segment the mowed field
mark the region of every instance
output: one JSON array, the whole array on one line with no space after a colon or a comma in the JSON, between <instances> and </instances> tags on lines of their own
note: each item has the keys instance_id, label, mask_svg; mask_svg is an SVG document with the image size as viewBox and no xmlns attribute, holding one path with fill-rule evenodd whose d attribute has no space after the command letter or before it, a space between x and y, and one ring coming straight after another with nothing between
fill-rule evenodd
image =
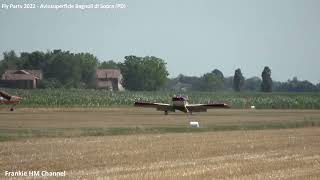
<instances>
[{"instance_id":1,"label":"mowed field","mask_svg":"<svg viewBox=\"0 0 320 180\"><path fill-rule=\"evenodd\" d=\"M61 171L66 171L66 179L211 179L318 179L320 175L320 130L319 126L320 116L320 110L211 110L206 113L201 113L190 116L180 113L174 113L164 117L163 113L147 109L123 108L81 109L77 108L69 109L39 109L19 109L13 113L2 108L0 112L0 134L3 138L0 144L0 178L9 178L4 176L4 171L28 171L32 170ZM200 122L200 128L188 128L189 121L196 121Z\"/></svg>"}]
</instances>

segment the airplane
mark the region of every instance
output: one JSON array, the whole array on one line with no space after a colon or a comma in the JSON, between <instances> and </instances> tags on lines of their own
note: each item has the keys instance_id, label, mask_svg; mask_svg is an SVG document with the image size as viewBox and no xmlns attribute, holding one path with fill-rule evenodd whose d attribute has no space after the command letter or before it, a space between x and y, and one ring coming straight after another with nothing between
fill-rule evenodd
<instances>
[{"instance_id":1,"label":"airplane","mask_svg":"<svg viewBox=\"0 0 320 180\"><path fill-rule=\"evenodd\" d=\"M164 115L168 115L169 110L171 112L175 112L175 110L178 110L183 112L192 114L194 112L207 112L207 109L224 108L230 108L230 106L228 104L224 103L219 103L199 104L189 104L188 101L188 97L186 96L173 96L172 99L172 103L170 104L160 103L140 102L134 102L134 106L139 107L146 107L155 108L159 111L164 111Z\"/></svg>"},{"instance_id":2,"label":"airplane","mask_svg":"<svg viewBox=\"0 0 320 180\"><path fill-rule=\"evenodd\" d=\"M14 107L21 102L22 98L18 96L13 96L6 93L2 91L0 91L0 104L12 105L12 108L11 106L10 111L14 111Z\"/></svg>"}]
</instances>

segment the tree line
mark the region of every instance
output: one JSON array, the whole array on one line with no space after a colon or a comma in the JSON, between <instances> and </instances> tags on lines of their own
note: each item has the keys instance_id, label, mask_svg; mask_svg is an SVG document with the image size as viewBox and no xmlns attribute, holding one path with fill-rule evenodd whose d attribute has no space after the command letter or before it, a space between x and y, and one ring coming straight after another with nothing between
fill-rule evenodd
<instances>
[{"instance_id":1,"label":"tree line","mask_svg":"<svg viewBox=\"0 0 320 180\"><path fill-rule=\"evenodd\" d=\"M164 60L153 56L150 57L124 56L124 62L115 63L114 61L100 62L97 57L89 53L73 53L68 51L56 50L44 52L36 51L30 53L26 52L22 52L19 56L13 51L3 53L3 58L0 62L0 76L7 70L24 69L29 70L33 69L42 70L44 79L40 83L39 88L95 88L96 80L96 69L111 68L120 69L123 76L123 81L122 83L127 90L145 90L150 91L159 89L166 83L168 74Z\"/></svg>"},{"instance_id":2,"label":"tree line","mask_svg":"<svg viewBox=\"0 0 320 180\"><path fill-rule=\"evenodd\" d=\"M215 68L212 72L204 73L201 77L193 76L187 76L181 74L174 78L168 78L169 74L167 70L165 61L160 58L152 56L140 57L131 55L124 57L123 62L116 62L112 60L108 61L100 61L93 54L87 53L73 53L68 51L56 50L44 52L36 51L30 53L26 52L22 52L19 56L13 51L3 53L3 58L0 62L0 76L6 69L38 69L42 70L44 78L40 84L40 88L95 88L95 75L96 69L120 69L123 76L123 86L128 90L140 91L169 90L184 91L184 90L207 91L223 91L227 90L234 91L256 91L269 92L273 91L288 92L311 92L320 91L320 82L316 85L308 81L300 81L295 77L291 80L284 82L273 81L271 77L271 69L266 66L261 73L261 78L257 77L245 78L242 74L241 69L236 69L233 76L225 77L221 71Z\"/></svg>"},{"instance_id":3,"label":"tree line","mask_svg":"<svg viewBox=\"0 0 320 180\"><path fill-rule=\"evenodd\" d=\"M320 92L320 82L316 85L306 80L302 81L298 80L296 76L291 80L285 82L281 82L272 80L271 74L271 70L267 65L262 71L260 77L254 76L255 77L245 78L242 73L240 69L236 69L233 76L225 77L221 71L215 68L211 73L206 73L199 77L195 76L186 76L181 74L177 77L170 80L168 87L173 89L180 90L185 90L208 91L234 91L238 92L242 91L265 92L270 92L274 91L279 92Z\"/></svg>"}]
</instances>

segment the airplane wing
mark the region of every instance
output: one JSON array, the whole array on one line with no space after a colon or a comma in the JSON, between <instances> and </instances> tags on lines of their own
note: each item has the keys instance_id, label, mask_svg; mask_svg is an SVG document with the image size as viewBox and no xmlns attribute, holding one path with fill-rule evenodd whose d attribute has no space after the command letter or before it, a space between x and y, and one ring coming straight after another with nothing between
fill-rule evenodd
<instances>
[{"instance_id":1,"label":"airplane wing","mask_svg":"<svg viewBox=\"0 0 320 180\"><path fill-rule=\"evenodd\" d=\"M189 111L194 112L206 112L208 108L209 109L213 109L224 108L229 108L231 107L227 104L223 103L213 103L211 104L190 104L186 105L186 107Z\"/></svg>"},{"instance_id":2,"label":"airplane wing","mask_svg":"<svg viewBox=\"0 0 320 180\"><path fill-rule=\"evenodd\" d=\"M160 111L169 111L173 108L172 107L170 104L158 103L141 102L136 102L135 101L134 106L139 107L155 108Z\"/></svg>"},{"instance_id":3,"label":"airplane wing","mask_svg":"<svg viewBox=\"0 0 320 180\"><path fill-rule=\"evenodd\" d=\"M0 91L0 97L1 97L7 100L10 100L12 96L2 91Z\"/></svg>"}]
</instances>

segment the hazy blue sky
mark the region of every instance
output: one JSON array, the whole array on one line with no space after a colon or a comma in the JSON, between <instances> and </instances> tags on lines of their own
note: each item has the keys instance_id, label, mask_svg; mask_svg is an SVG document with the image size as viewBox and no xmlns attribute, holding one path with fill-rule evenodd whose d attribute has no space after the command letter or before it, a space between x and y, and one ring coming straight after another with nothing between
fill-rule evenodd
<instances>
[{"instance_id":1,"label":"hazy blue sky","mask_svg":"<svg viewBox=\"0 0 320 180\"><path fill-rule=\"evenodd\" d=\"M101 60L109 60L122 61L124 56L128 55L147 56L156 56L165 59L171 78L181 73L187 75L201 75L216 68L221 70L225 76L233 75L236 68L241 68L245 77L260 76L264 66L268 65L272 70L272 79L284 81L297 75L299 79L307 79L315 83L320 82L320 0L192 0L141 0L93 1L85 0L81 1L63 0L56 1L24 0L13 1L1 0L0 4L46 3L51 4L76 3L80 4L101 3L105 4L122 3L127 5L126 9L93 10L65 9L61 10L39 9L34 10L26 9L12 9L8 10L0 9L0 53L12 49L18 52L25 51L62 49L77 52L91 52Z\"/></svg>"}]
</instances>

